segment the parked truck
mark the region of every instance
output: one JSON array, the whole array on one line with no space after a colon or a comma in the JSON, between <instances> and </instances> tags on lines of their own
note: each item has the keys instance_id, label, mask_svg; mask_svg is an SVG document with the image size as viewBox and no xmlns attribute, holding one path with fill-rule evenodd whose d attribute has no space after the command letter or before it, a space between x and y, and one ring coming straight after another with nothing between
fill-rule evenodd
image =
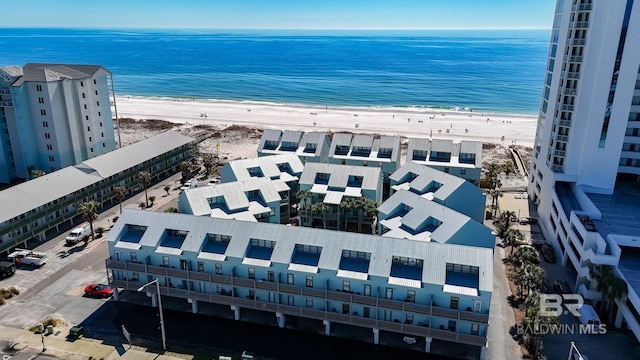
<instances>
[{"instance_id":1,"label":"parked truck","mask_svg":"<svg viewBox=\"0 0 640 360\"><path fill-rule=\"evenodd\" d=\"M15 249L15 251L8 255L8 259L13 262L17 265L32 265L38 267L42 266L48 261L47 254L44 252L25 249Z\"/></svg>"},{"instance_id":2,"label":"parked truck","mask_svg":"<svg viewBox=\"0 0 640 360\"><path fill-rule=\"evenodd\" d=\"M90 224L88 222L82 224L76 228L73 229L66 238L66 243L69 245L77 244L78 242L86 240L91 234Z\"/></svg>"}]
</instances>

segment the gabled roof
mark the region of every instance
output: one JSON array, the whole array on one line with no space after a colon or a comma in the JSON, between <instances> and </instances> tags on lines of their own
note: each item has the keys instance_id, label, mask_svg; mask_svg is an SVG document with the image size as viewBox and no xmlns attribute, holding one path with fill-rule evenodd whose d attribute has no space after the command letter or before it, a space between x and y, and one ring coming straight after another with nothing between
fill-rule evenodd
<instances>
[{"instance_id":1,"label":"gabled roof","mask_svg":"<svg viewBox=\"0 0 640 360\"><path fill-rule=\"evenodd\" d=\"M299 143L302 136L302 132L301 131L297 131L285 130L282 136L281 142L284 142Z\"/></svg>"},{"instance_id":2,"label":"gabled roof","mask_svg":"<svg viewBox=\"0 0 640 360\"><path fill-rule=\"evenodd\" d=\"M431 142L431 151L439 152L452 153L453 151L453 140L433 139Z\"/></svg>"},{"instance_id":3,"label":"gabled roof","mask_svg":"<svg viewBox=\"0 0 640 360\"><path fill-rule=\"evenodd\" d=\"M442 185L431 195L443 202L452 194L467 182L463 179L458 177L426 166L411 162L407 163L390 175L390 180L398 184L393 188L409 190L422 195L421 191L432 182L436 182ZM408 181L408 184L401 182L410 174L418 175L413 179ZM474 186L475 191L481 192L481 190Z\"/></svg>"},{"instance_id":4,"label":"gabled roof","mask_svg":"<svg viewBox=\"0 0 640 360\"><path fill-rule=\"evenodd\" d=\"M258 146L258 152L260 152L264 150L264 145L265 147L266 142L275 142L279 144L280 143L280 139L282 135L282 131L280 130L269 129L265 129L261 138L260 142Z\"/></svg>"},{"instance_id":5,"label":"gabled roof","mask_svg":"<svg viewBox=\"0 0 640 360\"><path fill-rule=\"evenodd\" d=\"M180 197L180 201L187 201L193 214L199 216L215 216L212 213L212 208L209 204L209 199L220 197L224 198L225 207L231 212L236 212L240 210L250 210L251 201L246 193L258 190L266 203L278 202L282 199L278 192L289 190L289 186L281 180L271 180L267 178L251 178L246 180L224 183L220 183L213 186L206 186L185 190Z\"/></svg>"},{"instance_id":6,"label":"gabled roof","mask_svg":"<svg viewBox=\"0 0 640 360\"><path fill-rule=\"evenodd\" d=\"M372 148L374 139L375 138L371 135L367 135L359 134L354 136L350 146L355 147Z\"/></svg>"},{"instance_id":7,"label":"gabled roof","mask_svg":"<svg viewBox=\"0 0 640 360\"><path fill-rule=\"evenodd\" d=\"M175 148L193 141L193 139L169 130L164 133L93 158L75 166L67 167L4 190L0 192L0 204L13 204L9 206L0 206L0 223L11 219L62 197L73 193L102 180Z\"/></svg>"},{"instance_id":8,"label":"gabled roof","mask_svg":"<svg viewBox=\"0 0 640 360\"><path fill-rule=\"evenodd\" d=\"M229 162L226 166L231 169L237 181L244 181L252 178L252 177L248 170L256 167L260 168L264 176L271 179L279 179L283 176L283 172L278 167L279 164L288 164L294 174L286 174L287 181L294 180L291 176L296 177L296 174L302 173L304 166L299 158L294 154L279 154L277 155L263 156L258 158L235 160Z\"/></svg>"},{"instance_id":9,"label":"gabled roof","mask_svg":"<svg viewBox=\"0 0 640 360\"><path fill-rule=\"evenodd\" d=\"M228 258L244 259L252 238L272 241L276 243L269 262L284 264L290 264L296 244L318 246L322 248L318 263L318 268L338 272L343 250L349 250L370 253L371 257L367 275L385 278L390 277L393 256L406 257L423 260L421 282L443 286L446 282L446 273L447 263L475 266L479 268L479 291L492 292L493 250L468 246L447 245L402 239L387 238L378 236L301 227L284 226L277 224L240 222L234 220L200 217L184 214L175 214L126 209L109 233L107 240L111 247L118 247L120 235L127 224L148 226L140 242L143 246L157 248L163 233L168 228L188 231L188 235L180 247L180 251L199 253L203 247L208 234L229 235L231 239L224 255Z\"/></svg>"},{"instance_id":10,"label":"gabled roof","mask_svg":"<svg viewBox=\"0 0 640 360\"><path fill-rule=\"evenodd\" d=\"M345 188L350 176L360 176L363 178L361 188L364 189L377 190L380 181L382 181L380 168L376 167L367 167L333 164L311 163L307 163L301 176L299 183L311 185L315 183L317 173L323 173L330 174L328 185L330 187Z\"/></svg>"}]
</instances>

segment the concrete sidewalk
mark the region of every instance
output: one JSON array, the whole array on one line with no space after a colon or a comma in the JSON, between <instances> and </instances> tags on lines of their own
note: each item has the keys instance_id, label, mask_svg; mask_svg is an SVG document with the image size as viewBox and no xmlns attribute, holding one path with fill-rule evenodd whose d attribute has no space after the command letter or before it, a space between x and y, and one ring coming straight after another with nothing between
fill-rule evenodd
<instances>
[{"instance_id":1,"label":"concrete sidewalk","mask_svg":"<svg viewBox=\"0 0 640 360\"><path fill-rule=\"evenodd\" d=\"M46 349L43 354L64 359L72 359L87 358L92 357L97 360L102 359L108 360L117 359L140 359L177 360L192 359L193 355L183 354L177 354L168 352L164 355L152 352L142 347L134 346L130 349L128 344L121 344L120 349L124 353L120 354L115 346L105 344L97 340L85 338L81 337L73 341L68 341L67 338L53 335L44 336L44 342ZM0 339L15 344L13 349L20 350L24 350L28 348L32 351L40 352L42 349L42 335L25 330L2 326L0 326Z\"/></svg>"}]
</instances>

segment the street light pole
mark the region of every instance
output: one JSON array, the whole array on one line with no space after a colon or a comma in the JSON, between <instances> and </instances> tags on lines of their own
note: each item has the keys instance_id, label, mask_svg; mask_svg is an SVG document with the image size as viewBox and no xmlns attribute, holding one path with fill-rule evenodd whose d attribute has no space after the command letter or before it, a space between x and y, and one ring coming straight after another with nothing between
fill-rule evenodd
<instances>
[{"instance_id":1,"label":"street light pole","mask_svg":"<svg viewBox=\"0 0 640 360\"><path fill-rule=\"evenodd\" d=\"M137 291L140 292L150 285L154 283L156 284L158 306L159 310L160 326L161 331L162 341L163 350L166 351L166 337L164 323L162 307L160 289L159 280L157 277L156 279L138 288Z\"/></svg>"},{"instance_id":2,"label":"street light pole","mask_svg":"<svg viewBox=\"0 0 640 360\"><path fill-rule=\"evenodd\" d=\"M578 357L579 360L583 360L585 359L579 351L575 345L576 344L572 341L570 345L570 350L568 360L572 360L571 357L575 349L575 353L579 356Z\"/></svg>"}]
</instances>

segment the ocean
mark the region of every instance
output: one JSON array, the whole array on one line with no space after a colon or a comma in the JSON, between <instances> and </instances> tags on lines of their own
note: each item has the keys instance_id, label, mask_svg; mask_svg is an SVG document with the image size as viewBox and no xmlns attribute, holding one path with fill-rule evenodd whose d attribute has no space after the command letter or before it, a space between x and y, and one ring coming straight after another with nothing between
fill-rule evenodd
<instances>
[{"instance_id":1,"label":"ocean","mask_svg":"<svg viewBox=\"0 0 640 360\"><path fill-rule=\"evenodd\" d=\"M476 111L523 114L536 114L539 106L548 49L550 30L419 31L306 31L284 30L212 30L64 29L0 28L0 65L23 65L30 62L87 64L100 64L112 72L117 95L200 98L230 100L341 106L464 108Z\"/></svg>"}]
</instances>

